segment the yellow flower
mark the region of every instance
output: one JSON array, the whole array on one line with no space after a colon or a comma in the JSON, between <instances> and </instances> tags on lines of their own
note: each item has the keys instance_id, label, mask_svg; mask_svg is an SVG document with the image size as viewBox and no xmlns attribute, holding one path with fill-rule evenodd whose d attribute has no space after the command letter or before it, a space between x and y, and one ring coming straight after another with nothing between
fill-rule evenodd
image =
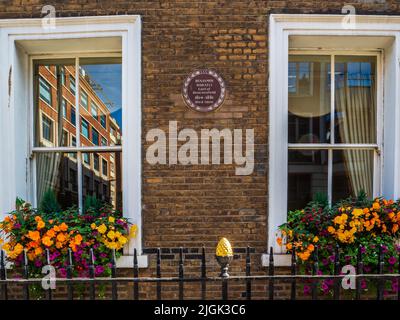
<instances>
[{"instance_id":1,"label":"yellow flower","mask_svg":"<svg viewBox=\"0 0 400 320\"><path fill-rule=\"evenodd\" d=\"M109 248L112 249L117 249L117 244L114 242L109 242L105 245Z\"/></svg>"},{"instance_id":2,"label":"yellow flower","mask_svg":"<svg viewBox=\"0 0 400 320\"><path fill-rule=\"evenodd\" d=\"M101 224L98 228L97 226L97 230L102 234L104 234L107 230L107 228L105 224Z\"/></svg>"},{"instance_id":3,"label":"yellow flower","mask_svg":"<svg viewBox=\"0 0 400 320\"><path fill-rule=\"evenodd\" d=\"M128 240L127 239L126 237L122 236L118 238L118 240L121 245L122 245L126 244Z\"/></svg>"},{"instance_id":4,"label":"yellow flower","mask_svg":"<svg viewBox=\"0 0 400 320\"><path fill-rule=\"evenodd\" d=\"M363 210L361 209L354 209L352 213L352 214L354 217L358 217L364 214Z\"/></svg>"},{"instance_id":5,"label":"yellow flower","mask_svg":"<svg viewBox=\"0 0 400 320\"><path fill-rule=\"evenodd\" d=\"M91 229L96 229L96 224L94 223L91 224Z\"/></svg>"},{"instance_id":6,"label":"yellow flower","mask_svg":"<svg viewBox=\"0 0 400 320\"><path fill-rule=\"evenodd\" d=\"M137 225L135 224L131 226L129 235L131 238L135 238L137 234Z\"/></svg>"},{"instance_id":7,"label":"yellow flower","mask_svg":"<svg viewBox=\"0 0 400 320\"><path fill-rule=\"evenodd\" d=\"M115 218L111 216L108 218L108 220L110 223L114 223L115 222Z\"/></svg>"},{"instance_id":8,"label":"yellow flower","mask_svg":"<svg viewBox=\"0 0 400 320\"><path fill-rule=\"evenodd\" d=\"M109 231L107 234L108 238L110 238L112 241L115 237L115 232L113 231Z\"/></svg>"},{"instance_id":9,"label":"yellow flower","mask_svg":"<svg viewBox=\"0 0 400 320\"><path fill-rule=\"evenodd\" d=\"M314 243L318 242L319 240L318 236L315 236L313 240Z\"/></svg>"},{"instance_id":10,"label":"yellow flower","mask_svg":"<svg viewBox=\"0 0 400 320\"><path fill-rule=\"evenodd\" d=\"M287 250L291 250L293 247L292 243L288 243L287 242L286 247Z\"/></svg>"}]
</instances>

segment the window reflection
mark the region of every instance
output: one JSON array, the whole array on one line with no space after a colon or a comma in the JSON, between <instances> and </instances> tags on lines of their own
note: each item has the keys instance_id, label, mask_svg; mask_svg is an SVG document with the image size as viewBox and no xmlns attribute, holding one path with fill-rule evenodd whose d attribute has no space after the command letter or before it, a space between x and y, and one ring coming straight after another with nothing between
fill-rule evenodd
<instances>
[{"instance_id":1,"label":"window reflection","mask_svg":"<svg viewBox=\"0 0 400 320\"><path fill-rule=\"evenodd\" d=\"M35 153L37 203L39 204L48 190L52 190L63 208L73 205L84 205L78 202L80 198L84 201L90 198L111 204L114 208L122 210L122 152L118 152L105 150L101 152L80 152L73 148L80 147L88 148L97 146L108 147L122 144L122 74L120 58L81 58L79 69L79 82L76 78L75 60L38 60L34 62L35 72L34 80L35 120L35 147L52 147L52 152L40 153ZM67 147L71 148L68 152L53 150L58 147ZM77 117L76 94L79 100L79 117ZM78 170L78 164L81 160L82 170Z\"/></svg>"}]
</instances>

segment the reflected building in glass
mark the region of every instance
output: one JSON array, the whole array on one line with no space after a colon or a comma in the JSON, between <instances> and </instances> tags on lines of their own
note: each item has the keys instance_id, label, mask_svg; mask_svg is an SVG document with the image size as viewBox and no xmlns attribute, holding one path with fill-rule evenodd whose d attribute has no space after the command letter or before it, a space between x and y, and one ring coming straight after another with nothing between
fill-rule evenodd
<instances>
[{"instance_id":1,"label":"reflected building in glass","mask_svg":"<svg viewBox=\"0 0 400 320\"><path fill-rule=\"evenodd\" d=\"M122 128L112 112L113 102L104 98L103 86L96 82L89 74L82 65L79 70L79 91L76 87L75 70L75 65L61 64L47 65L41 64L36 67L35 87L36 113L35 147L77 147L77 133L80 132L80 146L85 147L102 146L102 147L122 145ZM86 152L78 153L71 148L71 152L58 153L44 152L38 155L36 159L36 189L38 205L47 190L51 189L55 192L58 201L63 209L70 207L74 205L78 206L78 178L82 176L81 191L84 203L88 196L94 197L99 200L111 204L115 209L122 210L122 152ZM78 163L77 158L80 153L82 157L81 175L78 174ZM75 95L79 93L79 114L76 109ZM77 132L76 125L81 126Z\"/></svg>"}]
</instances>

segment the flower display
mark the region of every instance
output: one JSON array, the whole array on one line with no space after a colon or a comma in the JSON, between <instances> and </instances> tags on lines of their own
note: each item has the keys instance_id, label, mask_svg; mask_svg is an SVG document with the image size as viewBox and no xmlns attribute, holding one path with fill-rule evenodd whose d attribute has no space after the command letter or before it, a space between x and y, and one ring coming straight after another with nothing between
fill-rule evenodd
<instances>
[{"instance_id":1,"label":"flower display","mask_svg":"<svg viewBox=\"0 0 400 320\"><path fill-rule=\"evenodd\" d=\"M111 272L110 265L111 251L115 249L117 259L121 254L122 248L136 234L131 232L135 225L131 225L121 214L106 206L98 212L91 210L81 215L76 208L57 213L44 213L32 208L30 204L23 202L15 211L6 216L0 224L0 234L3 243L2 248L6 253L8 259L17 267L22 264L24 251L32 267L30 268L31 276L40 275L42 266L47 264L46 252L48 251L50 262L58 271L58 276L66 277L66 267L68 263L68 250L72 252L74 276L87 276L90 264L90 248L93 248L95 271L96 276L108 276Z\"/></svg>"},{"instance_id":2,"label":"flower display","mask_svg":"<svg viewBox=\"0 0 400 320\"><path fill-rule=\"evenodd\" d=\"M387 200L383 198L368 199L361 193L358 197L345 199L332 206L323 201L311 201L304 209L289 211L287 222L279 227L281 233L277 239L278 245L284 247L289 254L295 252L303 272L307 273L311 271L310 263L315 261L313 256L318 246L318 256L319 270L324 274L332 274L335 260L335 248L337 247L340 253L340 265L346 264L357 265L357 254L361 251L364 267L364 272L376 272L378 260L378 247L382 246L384 265L395 270L399 262L397 258L400 251L400 247L396 245L400 237L399 225L400 221L400 201ZM321 292L326 294L331 292L332 286L330 281L323 281L320 285ZM304 289L304 293L308 293L309 289ZM366 289L367 285L362 285Z\"/></svg>"}]
</instances>

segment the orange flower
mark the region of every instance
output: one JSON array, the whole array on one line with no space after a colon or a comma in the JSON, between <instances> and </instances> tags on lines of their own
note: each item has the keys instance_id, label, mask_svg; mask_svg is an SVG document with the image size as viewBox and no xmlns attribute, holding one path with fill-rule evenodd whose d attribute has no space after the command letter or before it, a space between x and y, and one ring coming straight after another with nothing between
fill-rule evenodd
<instances>
[{"instance_id":1,"label":"orange flower","mask_svg":"<svg viewBox=\"0 0 400 320\"><path fill-rule=\"evenodd\" d=\"M63 242L67 239L66 238L64 233L59 233L57 236L57 241L62 242Z\"/></svg>"},{"instance_id":2,"label":"orange flower","mask_svg":"<svg viewBox=\"0 0 400 320\"><path fill-rule=\"evenodd\" d=\"M331 233L335 233L336 230L334 230L336 229L331 226L330 225L327 229L328 232Z\"/></svg>"},{"instance_id":3,"label":"orange flower","mask_svg":"<svg viewBox=\"0 0 400 320\"><path fill-rule=\"evenodd\" d=\"M38 241L40 238L40 233L37 231L29 231L27 237L34 241Z\"/></svg>"},{"instance_id":4,"label":"orange flower","mask_svg":"<svg viewBox=\"0 0 400 320\"><path fill-rule=\"evenodd\" d=\"M39 230L44 228L45 227L45 223L41 220L37 222L37 229Z\"/></svg>"},{"instance_id":5,"label":"orange flower","mask_svg":"<svg viewBox=\"0 0 400 320\"><path fill-rule=\"evenodd\" d=\"M82 236L79 234L78 234L74 237L74 241L76 245L80 245L82 240Z\"/></svg>"},{"instance_id":6,"label":"orange flower","mask_svg":"<svg viewBox=\"0 0 400 320\"><path fill-rule=\"evenodd\" d=\"M67 231L68 227L66 223L62 222L64 223L61 223L60 227L59 225L60 230L64 232Z\"/></svg>"},{"instance_id":7,"label":"orange flower","mask_svg":"<svg viewBox=\"0 0 400 320\"><path fill-rule=\"evenodd\" d=\"M35 218L34 218L36 222L38 222L42 220L43 219L39 216L35 216Z\"/></svg>"},{"instance_id":8,"label":"orange flower","mask_svg":"<svg viewBox=\"0 0 400 320\"><path fill-rule=\"evenodd\" d=\"M41 247L37 247L39 248L36 248L34 252L36 256L40 255L44 252L43 251Z\"/></svg>"},{"instance_id":9,"label":"orange flower","mask_svg":"<svg viewBox=\"0 0 400 320\"><path fill-rule=\"evenodd\" d=\"M380 209L380 205L379 202L374 202L373 205L373 209L378 210Z\"/></svg>"},{"instance_id":10,"label":"orange flower","mask_svg":"<svg viewBox=\"0 0 400 320\"><path fill-rule=\"evenodd\" d=\"M44 238L43 236L42 242L45 246L49 247L55 242L51 240L50 237L46 236Z\"/></svg>"},{"instance_id":11,"label":"orange flower","mask_svg":"<svg viewBox=\"0 0 400 320\"><path fill-rule=\"evenodd\" d=\"M63 243L58 241L56 243L56 248L61 249L63 247Z\"/></svg>"},{"instance_id":12,"label":"orange flower","mask_svg":"<svg viewBox=\"0 0 400 320\"><path fill-rule=\"evenodd\" d=\"M51 238L53 238L55 235L55 231L52 229L51 229L47 231L46 234L48 236Z\"/></svg>"},{"instance_id":13,"label":"orange flower","mask_svg":"<svg viewBox=\"0 0 400 320\"><path fill-rule=\"evenodd\" d=\"M398 224L394 224L392 227L392 233L396 233L399 229L399 225Z\"/></svg>"},{"instance_id":14,"label":"orange flower","mask_svg":"<svg viewBox=\"0 0 400 320\"><path fill-rule=\"evenodd\" d=\"M40 245L39 244L37 241L30 241L27 245L28 249L31 248L36 248Z\"/></svg>"},{"instance_id":15,"label":"orange flower","mask_svg":"<svg viewBox=\"0 0 400 320\"><path fill-rule=\"evenodd\" d=\"M293 247L292 243L288 243L287 242L286 247L287 250L291 250Z\"/></svg>"},{"instance_id":16,"label":"orange flower","mask_svg":"<svg viewBox=\"0 0 400 320\"><path fill-rule=\"evenodd\" d=\"M314 245L313 244L309 244L307 248L308 251L313 252L314 250Z\"/></svg>"},{"instance_id":17,"label":"orange flower","mask_svg":"<svg viewBox=\"0 0 400 320\"><path fill-rule=\"evenodd\" d=\"M282 238L278 237L277 240L278 245L281 246L282 246Z\"/></svg>"}]
</instances>

